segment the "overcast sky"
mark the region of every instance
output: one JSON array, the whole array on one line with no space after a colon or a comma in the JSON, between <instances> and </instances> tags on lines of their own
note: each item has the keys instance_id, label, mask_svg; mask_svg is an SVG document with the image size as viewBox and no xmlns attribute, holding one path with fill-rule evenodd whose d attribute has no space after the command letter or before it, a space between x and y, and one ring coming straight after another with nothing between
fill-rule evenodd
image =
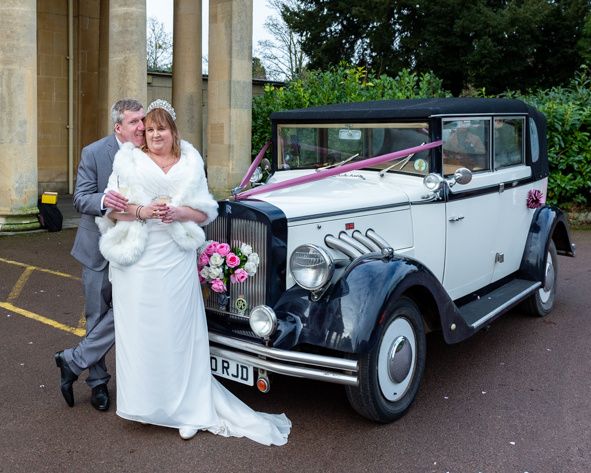
<instances>
[{"instance_id":1,"label":"overcast sky","mask_svg":"<svg viewBox=\"0 0 591 473\"><path fill-rule=\"evenodd\" d=\"M253 0L253 51L258 45L258 41L266 39L270 39L270 36L263 26L266 19L274 14L274 11L268 7L266 0ZM164 24L167 30L172 34L173 28L173 0L146 0L147 17L155 17ZM207 57L208 51L208 13L209 0L202 0L203 16L203 34L202 41L203 55Z\"/></svg>"}]
</instances>

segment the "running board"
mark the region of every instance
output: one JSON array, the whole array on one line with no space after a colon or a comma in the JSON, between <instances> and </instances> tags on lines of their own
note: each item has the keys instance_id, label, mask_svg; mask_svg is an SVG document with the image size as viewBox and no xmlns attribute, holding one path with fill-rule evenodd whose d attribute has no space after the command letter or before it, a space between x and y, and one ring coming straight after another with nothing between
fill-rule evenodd
<instances>
[{"instance_id":1,"label":"running board","mask_svg":"<svg viewBox=\"0 0 591 473\"><path fill-rule=\"evenodd\" d=\"M477 329L489 321L523 300L537 289L541 287L542 283L538 281L536 282L529 280L515 279L483 296L478 299L470 302L465 305L458 308L460 315L471 328Z\"/></svg>"}]
</instances>

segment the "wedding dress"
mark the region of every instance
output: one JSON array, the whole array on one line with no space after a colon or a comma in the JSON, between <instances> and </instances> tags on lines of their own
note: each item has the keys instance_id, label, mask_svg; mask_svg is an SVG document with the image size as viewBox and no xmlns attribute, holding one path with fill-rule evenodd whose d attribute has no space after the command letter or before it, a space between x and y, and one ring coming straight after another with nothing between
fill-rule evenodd
<instances>
[{"instance_id":1,"label":"wedding dress","mask_svg":"<svg viewBox=\"0 0 591 473\"><path fill-rule=\"evenodd\" d=\"M266 445L282 445L286 443L292 424L286 416L255 412L218 382L211 373L207 324L197 270L196 249L182 249L172 237L169 225L156 220L148 220L140 229L147 234L141 254L133 264L122 264L116 261L110 261L110 275L112 283L116 340L117 414L125 419L174 428L206 430L222 436L246 437ZM184 179L183 154L180 161L166 175L147 157L135 156L141 169L135 169L142 177L143 191L147 193L175 195Z\"/></svg>"}]
</instances>

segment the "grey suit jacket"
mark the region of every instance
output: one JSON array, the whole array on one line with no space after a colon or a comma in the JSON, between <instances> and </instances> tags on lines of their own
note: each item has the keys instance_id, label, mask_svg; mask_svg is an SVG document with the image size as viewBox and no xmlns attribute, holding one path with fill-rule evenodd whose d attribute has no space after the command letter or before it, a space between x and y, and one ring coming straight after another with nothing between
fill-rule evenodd
<instances>
[{"instance_id":1,"label":"grey suit jacket","mask_svg":"<svg viewBox=\"0 0 591 473\"><path fill-rule=\"evenodd\" d=\"M95 271L100 271L106 267L107 262L99 251L99 243L100 233L94 219L104 213L101 209L101 199L107 186L109 176L112 172L113 160L119 148L115 135L113 134L86 146L82 151L80 164L79 164L74 195L74 206L81 216L74 244L71 253L81 264Z\"/></svg>"}]
</instances>

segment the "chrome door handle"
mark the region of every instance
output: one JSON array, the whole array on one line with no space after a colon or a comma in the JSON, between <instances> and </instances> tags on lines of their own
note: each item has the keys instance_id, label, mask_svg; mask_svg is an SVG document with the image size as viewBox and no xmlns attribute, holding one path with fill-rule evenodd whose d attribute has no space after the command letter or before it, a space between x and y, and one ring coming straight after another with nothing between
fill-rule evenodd
<instances>
[{"instance_id":1,"label":"chrome door handle","mask_svg":"<svg viewBox=\"0 0 591 473\"><path fill-rule=\"evenodd\" d=\"M453 216L449 218L450 223L451 222L454 222L459 221L464 219L464 216Z\"/></svg>"}]
</instances>

